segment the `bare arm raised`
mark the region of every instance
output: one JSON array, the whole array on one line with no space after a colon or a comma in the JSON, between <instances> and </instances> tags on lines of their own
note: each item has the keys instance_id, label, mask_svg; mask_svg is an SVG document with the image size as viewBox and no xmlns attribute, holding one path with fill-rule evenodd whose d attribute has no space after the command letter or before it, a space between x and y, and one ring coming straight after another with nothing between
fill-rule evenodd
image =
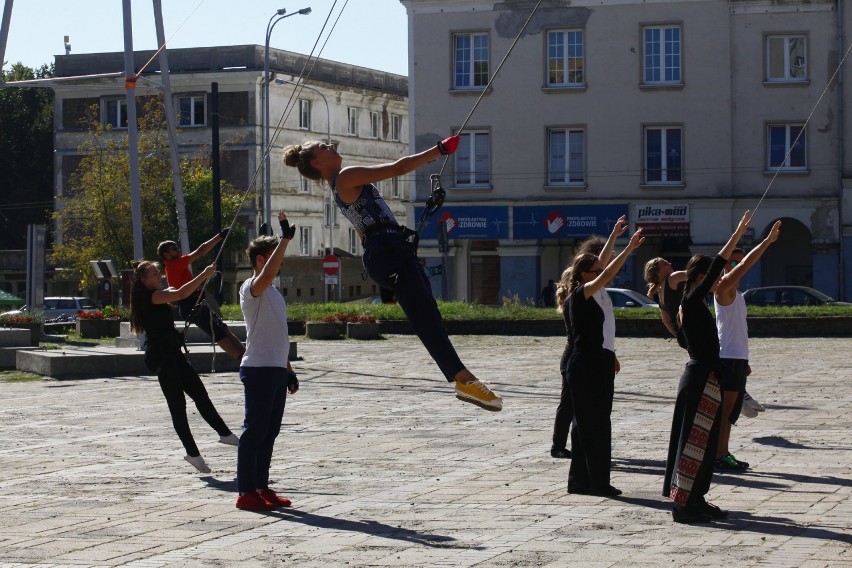
<instances>
[{"instance_id":1,"label":"bare arm raised","mask_svg":"<svg viewBox=\"0 0 852 568\"><path fill-rule=\"evenodd\" d=\"M630 254L643 243L645 239L640 228L632 235L628 244L622 252L614 258L598 276L593 280L585 284L583 288L585 298L589 298L599 290L604 288L609 281L617 274Z\"/></svg>"},{"instance_id":2,"label":"bare arm raised","mask_svg":"<svg viewBox=\"0 0 852 568\"><path fill-rule=\"evenodd\" d=\"M153 304L163 304L182 300L188 297L200 287L202 283L212 276L216 270L215 263L208 266L198 275L178 289L172 288L167 288L163 290L158 290L153 293L151 300Z\"/></svg>"},{"instance_id":3,"label":"bare arm raised","mask_svg":"<svg viewBox=\"0 0 852 568\"><path fill-rule=\"evenodd\" d=\"M767 237L757 246L744 256L741 262L723 276L717 289L716 294L717 301L723 305L729 305L734 299L741 280L752 266L756 263L772 243L776 241L780 233L781 221L777 220L773 225Z\"/></svg>"},{"instance_id":4,"label":"bare arm raised","mask_svg":"<svg viewBox=\"0 0 852 568\"><path fill-rule=\"evenodd\" d=\"M626 216L622 215L615 223L611 233L598 257L603 266L609 264L613 256L616 239L627 231L628 228Z\"/></svg>"}]
</instances>

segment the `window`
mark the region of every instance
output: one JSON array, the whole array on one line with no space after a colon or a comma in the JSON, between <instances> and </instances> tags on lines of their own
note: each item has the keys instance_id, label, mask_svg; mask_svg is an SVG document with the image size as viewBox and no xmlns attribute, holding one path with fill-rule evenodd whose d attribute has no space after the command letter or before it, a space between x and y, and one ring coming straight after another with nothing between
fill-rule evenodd
<instances>
[{"instance_id":1,"label":"window","mask_svg":"<svg viewBox=\"0 0 852 568\"><path fill-rule=\"evenodd\" d=\"M454 36L454 72L453 89L474 89L484 87L488 84L489 70L489 54L488 35L484 33L471 33L467 34L458 34Z\"/></svg>"},{"instance_id":2,"label":"window","mask_svg":"<svg viewBox=\"0 0 852 568\"><path fill-rule=\"evenodd\" d=\"M125 99L114 99L106 101L106 109L105 124L113 127L114 128L127 128L128 124L127 104Z\"/></svg>"},{"instance_id":3,"label":"window","mask_svg":"<svg viewBox=\"0 0 852 568\"><path fill-rule=\"evenodd\" d=\"M311 127L311 101L304 99L299 99L299 128L309 130Z\"/></svg>"},{"instance_id":4,"label":"window","mask_svg":"<svg viewBox=\"0 0 852 568\"><path fill-rule=\"evenodd\" d=\"M400 180L398 177L393 177L391 180L391 198L401 198Z\"/></svg>"},{"instance_id":5,"label":"window","mask_svg":"<svg viewBox=\"0 0 852 568\"><path fill-rule=\"evenodd\" d=\"M787 124L783 125L770 125L768 136L769 147L768 152L768 164L770 168L786 170L803 170L807 167L806 134L803 124Z\"/></svg>"},{"instance_id":6,"label":"window","mask_svg":"<svg viewBox=\"0 0 852 568\"><path fill-rule=\"evenodd\" d=\"M309 179L304 177L300 177L300 193L309 194L310 192L310 181Z\"/></svg>"},{"instance_id":7,"label":"window","mask_svg":"<svg viewBox=\"0 0 852 568\"><path fill-rule=\"evenodd\" d=\"M766 45L767 81L774 82L798 82L807 80L806 55L806 36L767 36Z\"/></svg>"},{"instance_id":8,"label":"window","mask_svg":"<svg viewBox=\"0 0 852 568\"><path fill-rule=\"evenodd\" d=\"M349 244L348 251L350 254L357 255L358 253L358 248L359 238L357 232L353 227L348 229Z\"/></svg>"},{"instance_id":9,"label":"window","mask_svg":"<svg viewBox=\"0 0 852 568\"><path fill-rule=\"evenodd\" d=\"M375 139L380 138L381 119L379 113L371 111L370 114L370 137Z\"/></svg>"},{"instance_id":10,"label":"window","mask_svg":"<svg viewBox=\"0 0 852 568\"><path fill-rule=\"evenodd\" d=\"M180 126L202 126L206 124L206 118L205 95L198 95L196 96L188 96L178 97L179 104Z\"/></svg>"},{"instance_id":11,"label":"window","mask_svg":"<svg viewBox=\"0 0 852 568\"><path fill-rule=\"evenodd\" d=\"M553 87L582 85L584 81L584 30L553 30L548 33L547 57L548 73L547 85Z\"/></svg>"},{"instance_id":12,"label":"window","mask_svg":"<svg viewBox=\"0 0 852 568\"><path fill-rule=\"evenodd\" d=\"M551 129L549 133L548 148L548 184L585 184L585 171L584 129Z\"/></svg>"},{"instance_id":13,"label":"window","mask_svg":"<svg viewBox=\"0 0 852 568\"><path fill-rule=\"evenodd\" d=\"M402 133L402 116L395 114L391 114L391 123L390 136L391 140L396 141L400 141Z\"/></svg>"},{"instance_id":14,"label":"window","mask_svg":"<svg viewBox=\"0 0 852 568\"><path fill-rule=\"evenodd\" d=\"M312 234L311 227L306 227L302 226L300 229L300 256L310 256L312 249Z\"/></svg>"},{"instance_id":15,"label":"window","mask_svg":"<svg viewBox=\"0 0 852 568\"><path fill-rule=\"evenodd\" d=\"M682 130L678 127L647 127L645 131L645 183L654 184L668 183L679 184L683 182L682 169Z\"/></svg>"},{"instance_id":16,"label":"window","mask_svg":"<svg viewBox=\"0 0 852 568\"><path fill-rule=\"evenodd\" d=\"M459 186L488 185L490 181L490 133L473 131L460 134L460 143L455 155L455 184Z\"/></svg>"},{"instance_id":17,"label":"window","mask_svg":"<svg viewBox=\"0 0 852 568\"><path fill-rule=\"evenodd\" d=\"M681 29L677 26L658 26L644 28L644 83L649 84L678 84L682 82L681 73Z\"/></svg>"},{"instance_id":18,"label":"window","mask_svg":"<svg viewBox=\"0 0 852 568\"><path fill-rule=\"evenodd\" d=\"M347 107L348 117L348 135L357 135L358 131L357 109L352 107Z\"/></svg>"},{"instance_id":19,"label":"window","mask_svg":"<svg viewBox=\"0 0 852 568\"><path fill-rule=\"evenodd\" d=\"M334 225L338 225L338 219L337 214L338 210L335 204L327 202L324 205L324 225L327 227L330 223Z\"/></svg>"}]
</instances>

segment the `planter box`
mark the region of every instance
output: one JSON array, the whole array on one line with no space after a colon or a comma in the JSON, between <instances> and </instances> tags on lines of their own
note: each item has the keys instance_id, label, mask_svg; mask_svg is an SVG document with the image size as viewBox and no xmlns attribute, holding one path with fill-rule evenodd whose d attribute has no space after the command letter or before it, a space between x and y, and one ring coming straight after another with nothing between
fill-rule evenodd
<instances>
[{"instance_id":1,"label":"planter box","mask_svg":"<svg viewBox=\"0 0 852 568\"><path fill-rule=\"evenodd\" d=\"M336 339L342 334L343 330L342 325L336 322L308 322L305 324L306 336L311 339Z\"/></svg>"},{"instance_id":2,"label":"planter box","mask_svg":"<svg viewBox=\"0 0 852 568\"><path fill-rule=\"evenodd\" d=\"M346 329L347 337L351 339L366 340L379 339L379 327L377 322L347 322Z\"/></svg>"},{"instance_id":3,"label":"planter box","mask_svg":"<svg viewBox=\"0 0 852 568\"><path fill-rule=\"evenodd\" d=\"M39 341L42 329L42 323L7 323L0 324L0 327L20 329L24 329L29 331L29 341L28 345L36 347L39 346Z\"/></svg>"},{"instance_id":4,"label":"planter box","mask_svg":"<svg viewBox=\"0 0 852 568\"><path fill-rule=\"evenodd\" d=\"M120 333L120 320L114 319L77 319L76 324L76 330L78 335L83 338L93 339L97 339L105 337L119 337Z\"/></svg>"}]
</instances>

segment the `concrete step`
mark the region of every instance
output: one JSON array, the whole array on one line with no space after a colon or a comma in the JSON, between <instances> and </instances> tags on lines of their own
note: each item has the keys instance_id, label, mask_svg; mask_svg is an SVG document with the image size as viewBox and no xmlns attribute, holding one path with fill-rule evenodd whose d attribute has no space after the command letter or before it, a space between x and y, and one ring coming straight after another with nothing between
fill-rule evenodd
<instances>
[{"instance_id":1,"label":"concrete step","mask_svg":"<svg viewBox=\"0 0 852 568\"><path fill-rule=\"evenodd\" d=\"M105 378L124 376L149 375L153 374L144 366L144 353L134 348L121 348L106 346L99 347L40 350L18 350L16 356L16 367L20 371L33 373L60 379ZM236 372L239 367L239 362L233 359L217 348L214 363L213 350L209 345L192 346L187 357L190 362L199 373L222 372Z\"/></svg>"}]
</instances>

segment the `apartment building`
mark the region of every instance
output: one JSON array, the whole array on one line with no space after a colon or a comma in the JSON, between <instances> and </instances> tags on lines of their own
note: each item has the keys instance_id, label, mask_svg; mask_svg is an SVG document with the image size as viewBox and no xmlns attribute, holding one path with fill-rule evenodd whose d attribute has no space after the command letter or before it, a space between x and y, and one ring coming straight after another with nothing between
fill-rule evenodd
<instances>
[{"instance_id":1,"label":"apartment building","mask_svg":"<svg viewBox=\"0 0 852 568\"><path fill-rule=\"evenodd\" d=\"M269 55L270 82L269 86L271 211L286 210L290 219L299 227L297 242L286 251L293 269L282 276L282 285L291 300L320 302L325 297L321 260L331 250L343 259L339 296L344 299L378 294L373 283L362 281L360 263L361 243L352 225L330 205L328 188L300 178L296 170L283 165L283 148L292 143L330 138L347 160L361 164L391 162L408 153L407 77L327 60L309 60L306 55L271 48ZM244 45L208 48L173 49L168 52L173 103L179 115L179 150L182 155L210 155L212 139L211 118L211 94L213 82L218 86L222 178L240 190L252 189L239 217L253 238L263 217L264 197L263 152L264 46ZM80 128L80 120L94 104L99 107L102 123L111 125L114 136L123 136L127 129L123 52L56 55L55 146L56 196L60 200L82 156L78 150L87 133ZM226 259L225 301L235 302L238 285L250 275L247 256L242 253ZM395 178L378 185L400 222L406 222L404 202L411 190L408 178ZM159 93L162 84L159 62L155 57L136 83L137 100ZM155 54L151 51L135 52L135 69L141 69ZM310 71L301 88L296 87L305 68Z\"/></svg>"},{"instance_id":2,"label":"apartment building","mask_svg":"<svg viewBox=\"0 0 852 568\"><path fill-rule=\"evenodd\" d=\"M849 17L840 1L692 0L544 1L492 84L483 92L536 4L532 1L498 2L483 0L400 0L409 13L411 146L420 151L459 128L481 95L482 99L462 132L460 147L440 176L448 195L444 208L428 222L420 252L430 266L443 265L444 279L432 278L433 288L450 297L494 304L508 297L536 298L547 279L557 280L581 240L593 234L607 235L620 214L628 215L632 231L642 225L648 238L619 275L618 285L643 290L642 267L647 259L662 255L682 267L691 254L718 252L745 209L757 210L744 246L759 242L778 218L784 220L781 236L742 285L799 284L813 286L834 297L852 298L852 145L846 141L849 94L837 79L826 89L852 37ZM418 176L408 218L415 222L430 191L428 175ZM437 229L441 220L447 221L448 253L438 251Z\"/></svg>"}]
</instances>

